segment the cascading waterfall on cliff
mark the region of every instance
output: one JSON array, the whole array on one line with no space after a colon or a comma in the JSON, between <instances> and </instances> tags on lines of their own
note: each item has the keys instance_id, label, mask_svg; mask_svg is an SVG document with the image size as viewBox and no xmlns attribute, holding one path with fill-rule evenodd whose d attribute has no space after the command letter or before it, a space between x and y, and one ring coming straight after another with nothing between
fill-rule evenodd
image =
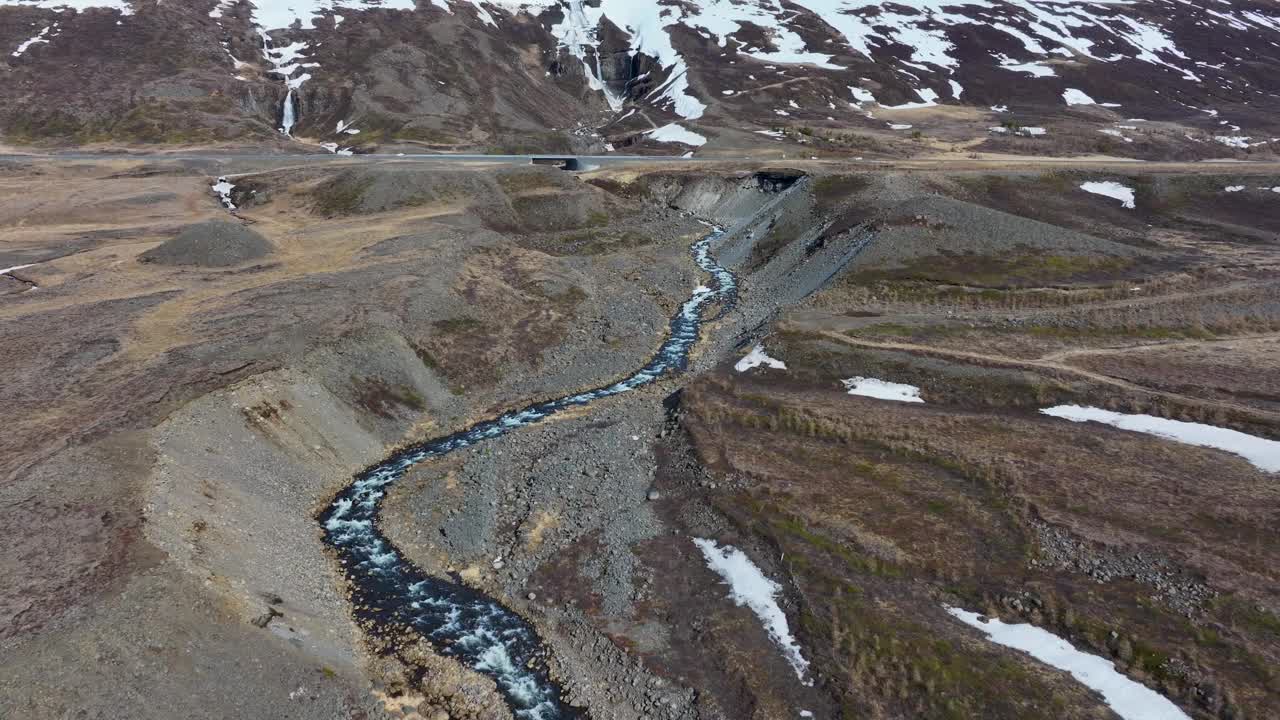
<instances>
[{"instance_id":1,"label":"cascading waterfall on cliff","mask_svg":"<svg viewBox=\"0 0 1280 720\"><path fill-rule=\"evenodd\" d=\"M291 136L291 131L296 123L296 115L293 98L293 89L290 87L284 101L281 116L281 121L280 132L287 136Z\"/></svg>"},{"instance_id":2,"label":"cascading waterfall on cliff","mask_svg":"<svg viewBox=\"0 0 1280 720\"><path fill-rule=\"evenodd\" d=\"M603 93L611 109L616 112L624 107L625 97L612 91L604 80L600 64L599 52L596 48L599 17L589 18L583 6L583 0L567 0L567 7L563 8L564 18L562 22L551 27L551 33L570 53L581 61L590 88ZM588 49L591 49L591 62L587 60Z\"/></svg>"},{"instance_id":3,"label":"cascading waterfall on cliff","mask_svg":"<svg viewBox=\"0 0 1280 720\"><path fill-rule=\"evenodd\" d=\"M285 46L275 47L270 36L264 31L258 30L263 41L263 56L272 66L271 73L283 76L285 80L287 91L280 115L280 125L279 130L283 135L290 136L298 118L295 92L312 76L307 71L294 76L301 69L319 67L317 62L302 62L303 54L309 47L306 42L295 42Z\"/></svg>"}]
</instances>

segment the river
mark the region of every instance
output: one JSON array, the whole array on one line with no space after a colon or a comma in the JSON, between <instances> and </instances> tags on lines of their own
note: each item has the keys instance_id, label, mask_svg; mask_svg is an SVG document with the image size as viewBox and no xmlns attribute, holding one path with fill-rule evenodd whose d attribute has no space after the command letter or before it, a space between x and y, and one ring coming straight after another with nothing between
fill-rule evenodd
<instances>
[{"instance_id":1,"label":"river","mask_svg":"<svg viewBox=\"0 0 1280 720\"><path fill-rule=\"evenodd\" d=\"M378 512L390 486L415 465L540 422L570 408L579 407L653 383L666 374L686 369L691 349L698 340L706 309L718 303L722 316L737 300L737 281L732 272L715 262L710 248L724 233L718 228L690 247L695 263L709 275L708 286L699 286L671 320L668 336L650 361L631 375L611 385L538 403L479 422L458 432L403 449L354 477L320 516L325 542L335 551L351 591L354 615L365 631L393 645L403 632L416 633L443 653L494 679L515 717L521 720L558 720L577 717L580 713L563 702L560 689L549 677L535 630L522 618L496 600L461 583L429 575L405 557L378 528Z\"/></svg>"}]
</instances>

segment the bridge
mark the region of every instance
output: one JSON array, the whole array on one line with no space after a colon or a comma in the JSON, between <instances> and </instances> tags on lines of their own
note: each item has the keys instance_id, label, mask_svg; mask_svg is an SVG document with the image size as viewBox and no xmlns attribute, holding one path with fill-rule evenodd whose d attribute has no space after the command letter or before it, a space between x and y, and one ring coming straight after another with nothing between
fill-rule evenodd
<instances>
[{"instance_id":1,"label":"bridge","mask_svg":"<svg viewBox=\"0 0 1280 720\"><path fill-rule=\"evenodd\" d=\"M583 169L583 164L579 157L570 155L558 156L536 156L530 156L530 164L535 165L546 165L555 166L567 171L577 171Z\"/></svg>"}]
</instances>

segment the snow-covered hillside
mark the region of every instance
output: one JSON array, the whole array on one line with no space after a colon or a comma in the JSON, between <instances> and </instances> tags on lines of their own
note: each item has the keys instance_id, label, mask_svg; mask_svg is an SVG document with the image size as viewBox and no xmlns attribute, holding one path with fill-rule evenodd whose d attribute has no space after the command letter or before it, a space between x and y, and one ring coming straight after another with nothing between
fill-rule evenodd
<instances>
[{"instance_id":1,"label":"snow-covered hillside","mask_svg":"<svg viewBox=\"0 0 1280 720\"><path fill-rule=\"evenodd\" d=\"M1134 145L1125 152L1151 151L1153 126L1117 126L1134 122L1164 122L1160 143L1207 144L1220 152L1264 148L1279 131L1280 88L1271 80L1280 62L1280 6L1253 0L898 0L889 3L860 0L463 0L197 0L181 7L145 0L0 0L0 27L13 73L54 62L75 31L77 13L97 17L110 12L121 32L147 25L149 16L180 16L224 45L225 76L252 87L244 65L259 68L259 79L298 99L274 100L272 126L302 131L346 121L369 107L411 125L415 103L374 103L359 91L384 82L387 67L366 65L372 53L422 51L411 60L446 98L434 102L468 113L494 72L513 82L501 92L537 94L539 106L555 105L563 124L540 119L533 125L616 143L637 142L672 123L709 130L749 131L760 141L795 127L946 134L926 113L950 106L970 108L971 132L986 134L994 113L1011 112L991 143L1049 142L1075 127L1053 127L1055 118L1094 123L1088 143ZM482 63L462 66L457 52L430 59L454 41ZM456 119L418 134L459 135ZM510 55L490 67L482 61L500 47ZM261 37L250 54L236 43L245 37ZM1025 126L1049 127L1045 133L1020 132ZM521 113L511 109L513 130Z\"/></svg>"},{"instance_id":2,"label":"snow-covered hillside","mask_svg":"<svg viewBox=\"0 0 1280 720\"><path fill-rule=\"evenodd\" d=\"M565 0L574 9L568 17L583 17L592 28L608 21L622 30L631 38L630 52L653 55L674 77L661 96L678 114L693 120L701 115L703 104L687 92L688 82L674 79L688 73L688 63L669 38L677 27L689 29L724 49L732 43L738 54L759 62L810 66L835 72L848 71L862 59L884 64L917 86L936 85L958 101L963 85L946 82L973 72L997 69L1010 73L1028 72L1037 77L1055 77L1054 64L1139 62L1151 65L1189 83L1235 85L1231 68L1251 62L1257 51L1227 43L1206 46L1198 36L1177 40L1190 24L1204 32L1230 30L1254 35L1268 58L1280 47L1280 12L1220 1L1203 8L1190 0L1160 0L1144 3L1116 0L1077 2L1054 0L904 0L888 3L869 3L862 0L792 0L805 13L783 8L780 0L695 0L677 5L615 0L601 0L596 8L577 0ZM1268 88L1245 86L1238 89L1247 94L1270 94ZM586 54L579 45L574 54Z\"/></svg>"}]
</instances>

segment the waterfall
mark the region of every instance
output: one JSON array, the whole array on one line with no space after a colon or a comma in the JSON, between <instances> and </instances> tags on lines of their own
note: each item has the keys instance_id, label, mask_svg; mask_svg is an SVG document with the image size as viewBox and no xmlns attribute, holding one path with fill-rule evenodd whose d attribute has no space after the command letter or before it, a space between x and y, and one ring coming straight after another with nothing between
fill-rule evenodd
<instances>
[{"instance_id":1,"label":"waterfall","mask_svg":"<svg viewBox=\"0 0 1280 720\"><path fill-rule=\"evenodd\" d=\"M286 136L290 136L298 118L295 92L311 77L310 73L304 72L295 76L301 69L318 67L318 63L302 61L309 44L302 42L295 42L283 47L274 46L269 35L260 29L259 33L263 44L263 56L272 67L272 74L281 75L285 80L287 92L280 114L280 124L279 131Z\"/></svg>"},{"instance_id":2,"label":"waterfall","mask_svg":"<svg viewBox=\"0 0 1280 720\"><path fill-rule=\"evenodd\" d=\"M293 90L291 86L284 101L281 118L281 125L278 131L287 136L291 136L291 132L296 122L296 116L293 97Z\"/></svg>"}]
</instances>

